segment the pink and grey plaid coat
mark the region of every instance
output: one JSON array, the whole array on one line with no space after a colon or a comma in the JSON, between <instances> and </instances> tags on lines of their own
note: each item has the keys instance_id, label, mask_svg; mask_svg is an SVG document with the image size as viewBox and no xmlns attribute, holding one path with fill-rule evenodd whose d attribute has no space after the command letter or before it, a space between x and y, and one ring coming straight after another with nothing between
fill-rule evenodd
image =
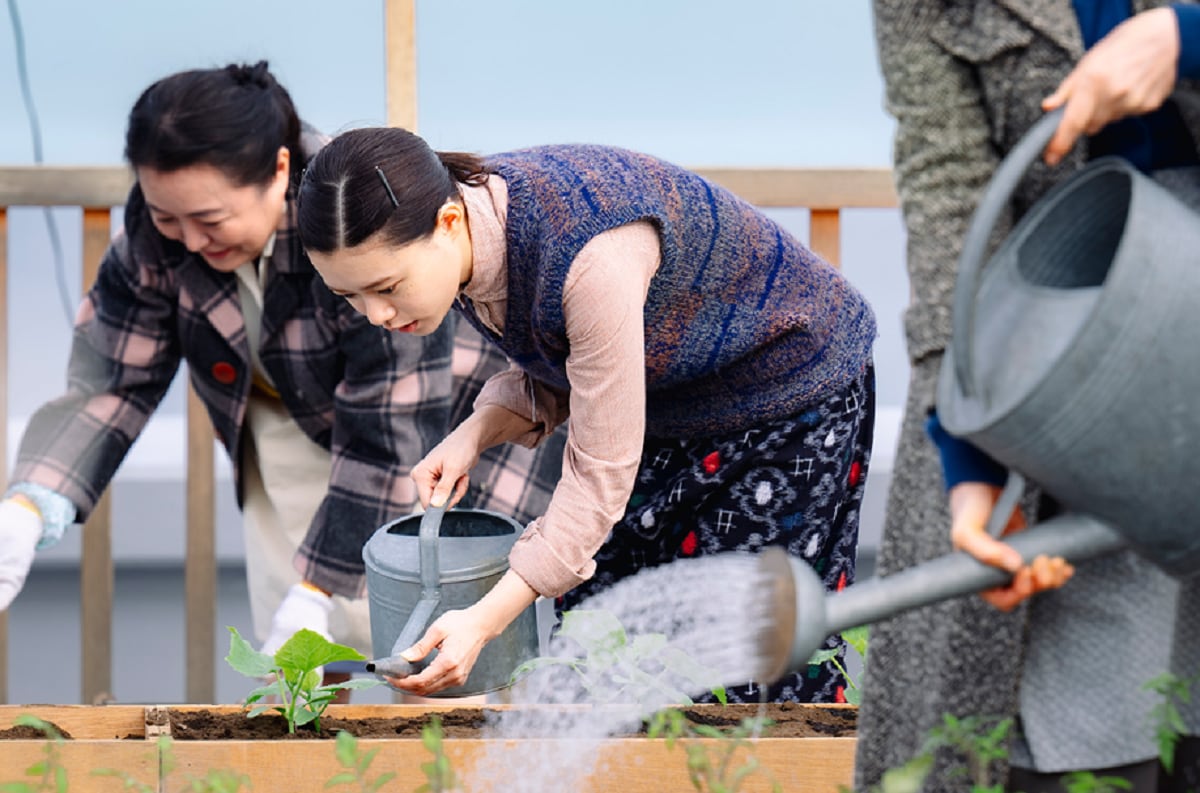
<instances>
[{"instance_id":1,"label":"pink and grey plaid coat","mask_svg":"<svg viewBox=\"0 0 1200 793\"><path fill-rule=\"evenodd\" d=\"M286 226L277 233L271 269L264 288L260 358L296 424L315 442L332 451L333 463L328 492L296 557L296 567L316 585L347 596L361 595L363 580L362 545L381 524L413 511L416 501L409 469L467 415L483 380L508 366L505 358L453 314L438 332L423 338L387 332L370 324L343 300L328 291L303 252L294 229L294 195L289 195ZM182 360L188 362L190 382L206 406L218 439L231 458L241 499L240 443L252 377L249 351L235 274L215 271L203 259L157 233L137 185L129 196L124 231L112 243L76 318L67 393L36 411L23 438L12 480L38 483L70 499L85 520L168 388ZM562 441L558 436L535 452L508 444L489 452L472 474L471 505L508 514L525 523L543 512L560 470Z\"/></svg>"}]
</instances>

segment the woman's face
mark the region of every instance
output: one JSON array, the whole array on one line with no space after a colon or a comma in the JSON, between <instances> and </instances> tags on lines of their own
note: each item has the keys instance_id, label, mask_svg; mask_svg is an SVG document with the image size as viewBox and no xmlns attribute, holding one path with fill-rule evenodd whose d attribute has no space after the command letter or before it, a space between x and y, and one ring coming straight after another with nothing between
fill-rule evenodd
<instances>
[{"instance_id":1,"label":"woman's face","mask_svg":"<svg viewBox=\"0 0 1200 793\"><path fill-rule=\"evenodd\" d=\"M435 332L449 312L461 287L470 279L472 263L469 233L464 209L459 203L447 202L439 211L436 226L430 235L398 247L381 242L378 235L357 246L330 253L309 252L309 258L331 291L344 298L373 324L389 329L423 336Z\"/></svg>"},{"instance_id":2,"label":"woman's face","mask_svg":"<svg viewBox=\"0 0 1200 793\"><path fill-rule=\"evenodd\" d=\"M258 257L282 220L289 181L289 151L281 146L273 178L265 185L238 186L213 166L200 164L166 172L144 167L135 170L148 206L152 221L159 232L168 238L183 243L189 251L200 254L210 266L219 271L230 272Z\"/></svg>"}]
</instances>

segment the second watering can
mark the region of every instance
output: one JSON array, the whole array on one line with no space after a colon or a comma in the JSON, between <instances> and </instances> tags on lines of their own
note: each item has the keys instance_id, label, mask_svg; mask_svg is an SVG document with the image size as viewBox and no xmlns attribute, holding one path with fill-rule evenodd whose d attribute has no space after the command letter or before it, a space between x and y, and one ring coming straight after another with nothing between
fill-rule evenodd
<instances>
[{"instance_id":1,"label":"second watering can","mask_svg":"<svg viewBox=\"0 0 1200 793\"><path fill-rule=\"evenodd\" d=\"M522 526L510 517L484 510L431 507L424 513L406 517L380 527L364 547L373 652L377 659L367 665L368 671L400 678L417 670L397 656L417 641L433 621L444 612L475 605L508 570L508 553L522 531ZM538 654L538 635L535 608L530 605L497 637L484 646L465 684L436 693L439 697L470 696L506 688L516 667Z\"/></svg>"},{"instance_id":2,"label":"second watering can","mask_svg":"<svg viewBox=\"0 0 1200 793\"><path fill-rule=\"evenodd\" d=\"M953 318L953 340L943 362L937 394L938 413L944 427L1038 484L1067 510L1091 515L1114 527L1141 554L1173 575L1190 575L1200 571L1200 526L1197 515L1200 474L1200 375L1195 344L1200 343L1200 216L1173 194L1117 157L1097 160L1057 186L1024 215L986 264L985 256L992 233L1022 175L1048 143L1062 114L1059 110L1040 119L997 169L972 220L960 257Z\"/></svg>"}]
</instances>

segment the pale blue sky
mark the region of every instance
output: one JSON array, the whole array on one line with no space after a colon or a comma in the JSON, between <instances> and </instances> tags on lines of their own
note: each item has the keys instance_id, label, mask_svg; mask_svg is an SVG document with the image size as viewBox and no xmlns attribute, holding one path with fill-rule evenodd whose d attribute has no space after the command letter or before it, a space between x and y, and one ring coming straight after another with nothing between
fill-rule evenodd
<instances>
[{"instance_id":1,"label":"pale blue sky","mask_svg":"<svg viewBox=\"0 0 1200 793\"><path fill-rule=\"evenodd\" d=\"M887 165L891 124L884 114L867 0L607 0L603 3L539 0L420 0L417 5L420 130L438 147L488 151L536 143L586 140L631 146L688 164L826 165ZM266 58L292 92L302 114L325 130L384 121L382 0L208 0L204 3L154 0L19 0L33 90L42 122L46 160L57 163L119 163L125 114L142 88L156 77L179 69ZM17 81L7 14L0 22L0 162L28 162L33 159Z\"/></svg>"},{"instance_id":2,"label":"pale blue sky","mask_svg":"<svg viewBox=\"0 0 1200 793\"><path fill-rule=\"evenodd\" d=\"M868 0L607 0L603 3L539 0L417 0L419 130L437 148L490 152L538 143L584 141L621 145L660 155L684 165L888 166L893 123L885 116ZM25 37L29 76L41 124L45 161L57 164L119 164L127 110L148 83L175 70L267 58L307 120L328 131L385 122L383 0L208 0L201 2L146 0L18 0ZM39 327L37 350L20 344L12 351L13 413L22 414L61 389L68 337L51 276L48 238L38 212L16 210L10 234L14 325ZM844 267L876 307L881 331L876 356L883 402L900 403L906 372L898 328L907 291L902 262L902 233L896 212L848 212L843 240ZM0 163L29 164L34 156L17 76L11 27L4 13L0 31ZM804 213L784 213L801 237L807 233ZM68 262L78 261L78 237L67 233Z\"/></svg>"}]
</instances>

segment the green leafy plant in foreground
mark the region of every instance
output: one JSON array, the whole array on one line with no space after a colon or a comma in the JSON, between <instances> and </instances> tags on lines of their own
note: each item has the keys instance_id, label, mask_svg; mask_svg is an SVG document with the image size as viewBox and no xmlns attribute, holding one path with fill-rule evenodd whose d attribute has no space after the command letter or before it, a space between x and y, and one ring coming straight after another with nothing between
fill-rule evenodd
<instances>
[{"instance_id":1,"label":"green leafy plant in foreground","mask_svg":"<svg viewBox=\"0 0 1200 793\"><path fill-rule=\"evenodd\" d=\"M692 704L692 700L680 686L681 680L698 688L711 690L722 705L727 701L724 688L716 684L714 673L668 642L664 634L644 634L630 637L617 617L609 611L581 609L564 612L558 636L575 642L584 651L584 656L541 656L521 664L513 673L512 682L541 668L556 666L568 668L578 675L590 701L598 704L632 702L657 708L664 703Z\"/></svg>"},{"instance_id":2,"label":"green leafy plant in foreground","mask_svg":"<svg viewBox=\"0 0 1200 793\"><path fill-rule=\"evenodd\" d=\"M444 749L444 734L440 718L433 714L427 724L423 726L421 735L423 747L433 755L433 759L420 765L427 781L417 789L414 793L450 793L461 789L451 763Z\"/></svg>"},{"instance_id":3,"label":"green leafy plant in foreground","mask_svg":"<svg viewBox=\"0 0 1200 793\"><path fill-rule=\"evenodd\" d=\"M268 711L277 711L287 720L289 733L294 733L297 727L311 723L319 731L319 718L334 700L340 690L369 688L382 683L376 679L353 678L347 681L328 685L321 685L321 668L330 663L349 660L366 660L364 656L353 648L331 642L316 632L305 629L298 631L272 655L257 651L230 626L231 639L230 652L226 659L232 668L246 676L259 679L269 678L270 682L250 692L245 701L246 707L252 706L247 717L254 717ZM254 705L267 697L278 698L278 702Z\"/></svg>"},{"instance_id":4,"label":"green leafy plant in foreground","mask_svg":"<svg viewBox=\"0 0 1200 793\"><path fill-rule=\"evenodd\" d=\"M861 691L856 681L849 673L838 657L838 649L821 649L814 653L808 663L812 665L818 665L827 661L832 662L845 681L846 687L843 693L847 703L854 705L859 705L861 701ZM860 626L843 631L840 635L845 642L859 654L864 667L867 659L868 626Z\"/></svg>"},{"instance_id":5,"label":"green leafy plant in foreground","mask_svg":"<svg viewBox=\"0 0 1200 793\"><path fill-rule=\"evenodd\" d=\"M249 776L227 769L209 769L203 777L189 777L181 788L171 787L172 790L181 790L190 793L235 793L251 786ZM163 735L157 738L153 752L154 765L157 769L160 776L164 778L174 772L179 767L172 750L173 742L171 736ZM139 793L158 793L161 789L159 785L142 782L127 771L114 769L98 769L91 772L93 776L112 777L122 781L123 789Z\"/></svg>"},{"instance_id":6,"label":"green leafy plant in foreground","mask_svg":"<svg viewBox=\"0 0 1200 793\"><path fill-rule=\"evenodd\" d=\"M1162 698L1152 709L1149 717L1153 727L1161 764L1167 773L1171 773L1174 767L1175 753L1178 744L1187 729L1179 707L1190 702L1192 687L1196 679L1183 678L1172 673L1165 673L1152 678L1141 687L1157 694Z\"/></svg>"},{"instance_id":7,"label":"green leafy plant in foreground","mask_svg":"<svg viewBox=\"0 0 1200 793\"><path fill-rule=\"evenodd\" d=\"M326 784L327 788L342 785L352 785L363 793L373 793L397 775L395 772L386 772L372 780L369 776L370 765L379 751L379 747L363 752L359 749L357 737L345 731L340 731L336 736L335 751L339 764L347 770L332 777Z\"/></svg>"},{"instance_id":8,"label":"green leafy plant in foreground","mask_svg":"<svg viewBox=\"0 0 1200 793\"><path fill-rule=\"evenodd\" d=\"M745 718L739 725L725 732L713 726L693 723L684 713L676 709L665 709L655 713L648 721L647 733L650 738L664 738L669 749L678 741L685 749L689 779L694 789L703 793L737 793L748 777L760 772L769 776L769 771L763 768L752 753L739 765L734 764L735 755L741 747L750 747L750 739L760 734L763 728L771 724L770 720L761 718ZM770 778L771 790L777 793L782 790L777 780ZM710 745L695 740L699 738L712 738L716 742Z\"/></svg>"},{"instance_id":9,"label":"green leafy plant in foreground","mask_svg":"<svg viewBox=\"0 0 1200 793\"><path fill-rule=\"evenodd\" d=\"M68 789L67 769L62 765L60 753L63 737L54 725L31 715L22 714L14 722L14 726L30 727L43 733L47 737L43 752L45 757L25 770L25 776L36 778L34 782L18 781L0 783L0 790L4 793L38 793L42 791L54 791L54 793L65 793Z\"/></svg>"},{"instance_id":10,"label":"green leafy plant in foreground","mask_svg":"<svg viewBox=\"0 0 1200 793\"><path fill-rule=\"evenodd\" d=\"M1099 776L1089 771L1077 771L1064 774L1060 779L1061 784L1067 793L1117 793L1117 791L1127 791L1133 789L1133 784L1125 778L1110 776Z\"/></svg>"}]
</instances>

